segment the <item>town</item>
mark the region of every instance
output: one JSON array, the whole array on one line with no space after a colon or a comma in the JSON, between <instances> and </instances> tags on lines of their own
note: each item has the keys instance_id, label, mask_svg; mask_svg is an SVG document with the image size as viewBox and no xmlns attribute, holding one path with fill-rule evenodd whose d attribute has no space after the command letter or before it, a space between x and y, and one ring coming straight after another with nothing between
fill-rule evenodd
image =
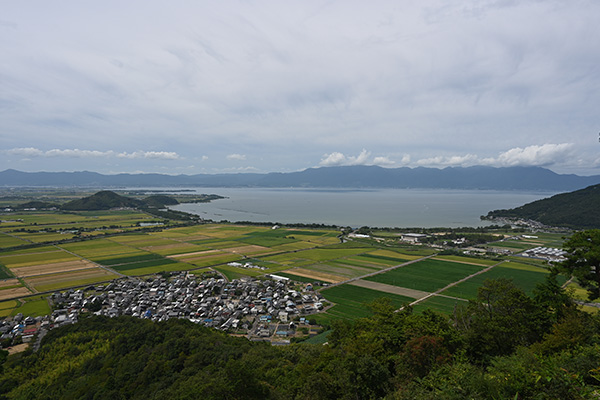
<instances>
[{"instance_id":1,"label":"town","mask_svg":"<svg viewBox=\"0 0 600 400\"><path fill-rule=\"evenodd\" d=\"M167 277L158 276L143 279L137 278L124 278L113 281L107 285L90 286L84 290L71 290L55 293L50 297L55 309L51 315L34 318L20 315L0 321L0 342L5 348L7 344L28 343L37 335L33 348L38 348L41 339L49 329L77 322L83 312L114 317L125 315L156 321L163 321L173 318L184 318L199 324L238 335L242 335L253 341L268 341L275 345L289 344L291 339L317 335L320 327L309 323L308 316L323 309L323 297L313 289L313 284L296 284L284 277L273 275L261 280L249 278L237 279L228 282L219 276L201 280L192 274L183 272Z\"/></svg>"}]
</instances>

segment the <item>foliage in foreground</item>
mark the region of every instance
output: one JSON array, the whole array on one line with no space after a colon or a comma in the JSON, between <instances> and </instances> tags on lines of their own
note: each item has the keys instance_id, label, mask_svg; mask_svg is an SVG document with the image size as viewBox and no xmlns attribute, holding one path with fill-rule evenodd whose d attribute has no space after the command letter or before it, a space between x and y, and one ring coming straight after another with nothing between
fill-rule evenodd
<instances>
[{"instance_id":1,"label":"foliage in foreground","mask_svg":"<svg viewBox=\"0 0 600 400\"><path fill-rule=\"evenodd\" d=\"M372 303L373 316L353 321L339 321L335 323L327 345L297 344L285 347L275 347L230 336L181 320L171 320L161 323L124 317L117 318L89 317L76 324L51 331L44 339L40 352L8 357L0 381L0 398L23 399L83 398L90 399L332 399L478 399L499 398L572 399L589 398L600 386L600 319L578 311L552 276L529 298L509 280L487 281L481 289L478 298L463 309L457 310L453 319L428 311L417 315L408 310L397 313L385 298Z\"/></svg>"}]
</instances>

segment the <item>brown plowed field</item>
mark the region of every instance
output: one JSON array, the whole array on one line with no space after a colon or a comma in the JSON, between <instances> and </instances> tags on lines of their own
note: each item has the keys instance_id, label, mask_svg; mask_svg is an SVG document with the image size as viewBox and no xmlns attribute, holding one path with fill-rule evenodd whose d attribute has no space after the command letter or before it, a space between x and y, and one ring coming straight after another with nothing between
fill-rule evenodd
<instances>
[{"instance_id":1,"label":"brown plowed field","mask_svg":"<svg viewBox=\"0 0 600 400\"><path fill-rule=\"evenodd\" d=\"M31 294L31 293L27 287L22 287L0 290L0 300L3 300Z\"/></svg>"},{"instance_id":2,"label":"brown plowed field","mask_svg":"<svg viewBox=\"0 0 600 400\"><path fill-rule=\"evenodd\" d=\"M8 280L0 281L0 288L18 285L22 284L17 280L19 279L6 279Z\"/></svg>"},{"instance_id":3,"label":"brown plowed field","mask_svg":"<svg viewBox=\"0 0 600 400\"><path fill-rule=\"evenodd\" d=\"M78 260L74 261L70 261L58 263L42 264L32 266L13 268L11 268L11 272L18 277L25 277L35 275L47 274L80 270L95 267L95 264L84 260Z\"/></svg>"},{"instance_id":4,"label":"brown plowed field","mask_svg":"<svg viewBox=\"0 0 600 400\"><path fill-rule=\"evenodd\" d=\"M385 284L371 281L363 280L359 280L348 283L351 285L376 290L382 292L401 295L417 299L422 298L430 294L430 293L422 291L406 288Z\"/></svg>"},{"instance_id":5,"label":"brown plowed field","mask_svg":"<svg viewBox=\"0 0 600 400\"><path fill-rule=\"evenodd\" d=\"M25 278L27 283L34 287L42 285L73 282L75 284L80 280L84 280L92 278L104 278L107 280L119 277L118 276L108 271L101 268L88 268L90 269L67 273L49 274L29 278Z\"/></svg>"}]
</instances>

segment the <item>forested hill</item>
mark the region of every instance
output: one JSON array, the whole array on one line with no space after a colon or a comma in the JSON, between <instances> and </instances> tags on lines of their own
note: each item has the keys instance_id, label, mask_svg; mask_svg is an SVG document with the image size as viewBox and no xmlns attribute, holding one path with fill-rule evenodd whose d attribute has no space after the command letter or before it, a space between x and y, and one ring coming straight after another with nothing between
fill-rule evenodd
<instances>
[{"instance_id":1,"label":"forested hill","mask_svg":"<svg viewBox=\"0 0 600 400\"><path fill-rule=\"evenodd\" d=\"M127 187L169 187L181 186L218 187L289 187L312 188L410 188L455 189L516 190L569 191L600 183L600 176L583 176L560 174L541 167L513 167L495 168L486 166L434 168L417 167L385 168L374 166L356 165L358 166L345 166L310 168L297 172L260 174L256 173L177 175L147 174L128 174L106 175L93 172L36 172L32 173L13 170L0 171L0 186L15 187L30 186Z\"/></svg>"},{"instance_id":2,"label":"forested hill","mask_svg":"<svg viewBox=\"0 0 600 400\"><path fill-rule=\"evenodd\" d=\"M173 205L178 204L177 200L168 196L162 195L156 195L150 196L142 200L139 200L117 194L111 191L101 191L90 196L68 202L59 207L63 210L72 211L84 211L107 210L117 208L140 208L153 207L160 208L166 205Z\"/></svg>"},{"instance_id":3,"label":"forested hill","mask_svg":"<svg viewBox=\"0 0 600 400\"><path fill-rule=\"evenodd\" d=\"M5 352L0 351L0 398L13 399L358 399L540 399L573 399L594 398L600 388L600 319L577 309L556 280L550 279L536 289L534 297L529 297L508 280L486 281L476 300L458 308L452 322L447 316L428 311L414 315L409 308L398 313L385 299L372 304L373 316L353 322L340 320L334 324L326 345L296 344L279 347L235 337L178 318L156 323L131 317L85 317L75 324L51 330L44 338L40 350L11 356L3 363Z\"/></svg>"},{"instance_id":4,"label":"forested hill","mask_svg":"<svg viewBox=\"0 0 600 400\"><path fill-rule=\"evenodd\" d=\"M489 212L485 218L490 219L499 217L508 218L517 218L534 220L550 226L568 227L577 229L582 228L600 228L600 185L594 185L583 189L572 192L559 194L545 199L535 201L513 209L503 210L496 210Z\"/></svg>"}]
</instances>

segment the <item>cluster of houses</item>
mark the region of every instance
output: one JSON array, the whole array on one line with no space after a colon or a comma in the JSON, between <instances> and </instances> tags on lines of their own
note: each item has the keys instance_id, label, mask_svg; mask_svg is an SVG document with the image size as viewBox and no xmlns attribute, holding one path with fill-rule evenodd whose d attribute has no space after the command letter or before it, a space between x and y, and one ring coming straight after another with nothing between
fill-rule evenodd
<instances>
[{"instance_id":1,"label":"cluster of houses","mask_svg":"<svg viewBox=\"0 0 600 400\"><path fill-rule=\"evenodd\" d=\"M254 265L254 264L248 262L244 263L235 262L231 262L227 264L227 265L239 268L254 269L262 270L266 270L267 268L263 266Z\"/></svg>"},{"instance_id":2,"label":"cluster of houses","mask_svg":"<svg viewBox=\"0 0 600 400\"><path fill-rule=\"evenodd\" d=\"M50 317L48 316L34 318L29 316L25 317L20 313L11 318L0 320L0 348L5 348L10 347L16 344L31 342L37 333L38 334L41 330L49 328L50 323Z\"/></svg>"},{"instance_id":3,"label":"cluster of houses","mask_svg":"<svg viewBox=\"0 0 600 400\"><path fill-rule=\"evenodd\" d=\"M194 274L182 273L169 278L159 277L145 279L127 278L116 280L105 286L90 287L85 290L70 290L50 296L55 309L51 315L37 318L18 316L0 322L0 331L6 340L5 345L19 337L25 342L25 333L31 333L31 338L41 329L48 329L77 322L80 313L85 312L112 317L125 315L156 321L163 321L173 318L185 318L202 325L237 334L246 335L249 339L270 341L277 344L288 343L302 327L302 332L315 333L316 328L308 326L309 316L323 308L322 296L314 290L312 284L295 285L291 281L272 278L258 280L249 278L230 281L220 278L198 280Z\"/></svg>"},{"instance_id":4,"label":"cluster of houses","mask_svg":"<svg viewBox=\"0 0 600 400\"><path fill-rule=\"evenodd\" d=\"M535 258L543 259L554 262L560 262L565 260L567 252L563 250L557 248L538 247L524 251L521 255L523 256Z\"/></svg>"}]
</instances>

